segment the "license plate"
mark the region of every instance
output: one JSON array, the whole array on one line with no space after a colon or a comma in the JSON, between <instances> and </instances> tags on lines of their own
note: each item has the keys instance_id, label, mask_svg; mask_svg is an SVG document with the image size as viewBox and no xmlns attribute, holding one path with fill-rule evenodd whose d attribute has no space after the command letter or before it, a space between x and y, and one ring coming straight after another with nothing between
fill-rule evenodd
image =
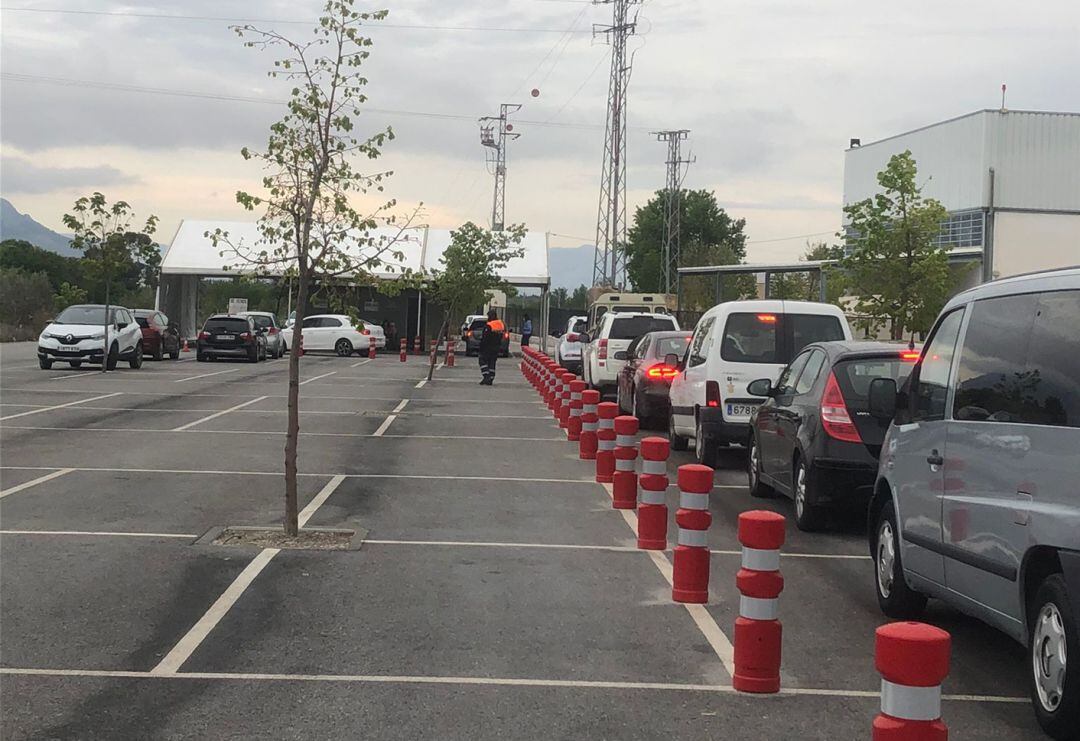
<instances>
[{"instance_id":1,"label":"license plate","mask_svg":"<svg viewBox=\"0 0 1080 741\"><path fill-rule=\"evenodd\" d=\"M231 341L235 340L235 335L215 335L214 339L221 341Z\"/></svg>"},{"instance_id":2,"label":"license plate","mask_svg":"<svg viewBox=\"0 0 1080 741\"><path fill-rule=\"evenodd\" d=\"M60 350L64 352L78 352L80 347L74 346L65 346L60 346Z\"/></svg>"},{"instance_id":3,"label":"license plate","mask_svg":"<svg viewBox=\"0 0 1080 741\"><path fill-rule=\"evenodd\" d=\"M757 407L757 404L736 404L728 403L726 409L727 416L732 417L749 417Z\"/></svg>"}]
</instances>

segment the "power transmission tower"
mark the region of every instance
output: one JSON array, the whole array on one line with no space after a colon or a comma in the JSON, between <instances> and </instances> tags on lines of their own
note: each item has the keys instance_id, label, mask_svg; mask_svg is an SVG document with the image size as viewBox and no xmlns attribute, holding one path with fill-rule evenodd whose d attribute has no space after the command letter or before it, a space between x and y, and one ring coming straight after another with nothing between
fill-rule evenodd
<instances>
[{"instance_id":1,"label":"power transmission tower","mask_svg":"<svg viewBox=\"0 0 1080 741\"><path fill-rule=\"evenodd\" d=\"M632 59L627 57L627 38L635 33L637 12L630 13L631 6L640 4L642 0L593 0L594 4L612 4L613 17L611 25L594 26L594 35L603 34L612 48L603 164L601 181L593 280L594 284L622 288L626 280L625 270L626 218L626 102Z\"/></svg>"},{"instance_id":2,"label":"power transmission tower","mask_svg":"<svg viewBox=\"0 0 1080 741\"><path fill-rule=\"evenodd\" d=\"M501 104L499 117L490 116L479 118L480 126L481 144L488 149L487 156L488 169L495 177L491 225L492 231L502 231L504 227L505 205L506 149L507 141L518 138L521 134L513 133L513 125L508 120L508 115L520 109L520 104Z\"/></svg>"},{"instance_id":3,"label":"power transmission tower","mask_svg":"<svg viewBox=\"0 0 1080 741\"><path fill-rule=\"evenodd\" d=\"M683 166L691 164L694 159L683 159L681 155L681 142L687 138L689 130L667 130L653 132L659 141L667 142L668 148L666 167L664 228L664 240L662 248L662 272L663 288L665 293L677 293L679 280L678 269L681 263L681 242L680 238L681 198L682 183L685 172Z\"/></svg>"}]
</instances>

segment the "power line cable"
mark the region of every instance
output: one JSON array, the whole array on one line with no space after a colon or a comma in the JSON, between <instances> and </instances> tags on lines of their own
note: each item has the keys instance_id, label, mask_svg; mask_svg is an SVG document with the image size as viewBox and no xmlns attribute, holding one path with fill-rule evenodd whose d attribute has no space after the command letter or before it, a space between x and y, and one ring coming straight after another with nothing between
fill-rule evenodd
<instances>
[{"instance_id":1,"label":"power line cable","mask_svg":"<svg viewBox=\"0 0 1080 741\"><path fill-rule=\"evenodd\" d=\"M532 71L521 80L510 95L506 96L507 101L512 99L533 76L541 69L543 65L563 41L562 35L552 46ZM588 6L584 6L572 22L568 28L564 29L564 35L568 41L573 32L574 28L588 9Z\"/></svg>"}]
</instances>

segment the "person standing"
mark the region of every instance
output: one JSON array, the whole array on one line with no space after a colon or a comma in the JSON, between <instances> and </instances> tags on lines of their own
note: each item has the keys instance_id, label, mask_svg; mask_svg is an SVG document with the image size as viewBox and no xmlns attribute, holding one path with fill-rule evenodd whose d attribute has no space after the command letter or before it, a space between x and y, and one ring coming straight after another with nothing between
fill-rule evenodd
<instances>
[{"instance_id":1,"label":"person standing","mask_svg":"<svg viewBox=\"0 0 1080 741\"><path fill-rule=\"evenodd\" d=\"M531 320L527 314L523 316L521 347L529 347L531 337L533 332L533 328Z\"/></svg>"},{"instance_id":2,"label":"person standing","mask_svg":"<svg viewBox=\"0 0 1080 741\"><path fill-rule=\"evenodd\" d=\"M496 370L496 362L501 349L502 343L506 330L504 323L499 319L496 310L490 309L487 315L487 322L482 332L478 350L479 363L482 376L481 385L493 386Z\"/></svg>"}]
</instances>

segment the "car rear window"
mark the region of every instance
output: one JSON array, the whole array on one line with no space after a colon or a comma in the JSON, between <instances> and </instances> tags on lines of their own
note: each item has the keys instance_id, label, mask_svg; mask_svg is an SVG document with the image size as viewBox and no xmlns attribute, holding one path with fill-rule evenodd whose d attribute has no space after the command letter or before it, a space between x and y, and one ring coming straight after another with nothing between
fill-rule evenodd
<instances>
[{"instance_id":1,"label":"car rear window","mask_svg":"<svg viewBox=\"0 0 1080 741\"><path fill-rule=\"evenodd\" d=\"M617 317L613 319L608 339L619 340L631 340L652 331L669 331L676 328L671 317L661 316L629 316L627 317Z\"/></svg>"},{"instance_id":2,"label":"car rear window","mask_svg":"<svg viewBox=\"0 0 1080 741\"><path fill-rule=\"evenodd\" d=\"M721 348L721 357L726 361L746 363L777 364L787 363L807 345L816 342L840 340L844 339L843 327L837 317L825 315L762 312L758 313L731 313L725 327Z\"/></svg>"},{"instance_id":3,"label":"car rear window","mask_svg":"<svg viewBox=\"0 0 1080 741\"><path fill-rule=\"evenodd\" d=\"M247 319L237 317L235 318L216 318L207 320L204 331L211 333L241 333L249 330L249 325Z\"/></svg>"},{"instance_id":4,"label":"car rear window","mask_svg":"<svg viewBox=\"0 0 1080 741\"><path fill-rule=\"evenodd\" d=\"M254 321L255 325L260 328L268 328L274 326L271 317L263 315L252 315L250 318Z\"/></svg>"},{"instance_id":5,"label":"car rear window","mask_svg":"<svg viewBox=\"0 0 1080 741\"><path fill-rule=\"evenodd\" d=\"M890 378L894 380L898 389L905 383L914 366L913 362L905 361L898 357L883 357L842 360L835 365L833 371L846 402L859 410L866 410L870 384L875 378Z\"/></svg>"},{"instance_id":6,"label":"car rear window","mask_svg":"<svg viewBox=\"0 0 1080 741\"><path fill-rule=\"evenodd\" d=\"M480 320L474 320L469 327L469 329L474 331L481 330L487 325L487 321L482 319Z\"/></svg>"},{"instance_id":7,"label":"car rear window","mask_svg":"<svg viewBox=\"0 0 1080 741\"><path fill-rule=\"evenodd\" d=\"M586 331L587 321L585 320L577 320L574 324L570 332L579 333Z\"/></svg>"},{"instance_id":8,"label":"car rear window","mask_svg":"<svg viewBox=\"0 0 1080 741\"><path fill-rule=\"evenodd\" d=\"M825 315L785 314L781 316L786 326L790 329L792 344L790 351L792 357L801 351L805 346L816 342L833 341L845 339L842 327L837 317Z\"/></svg>"},{"instance_id":9,"label":"car rear window","mask_svg":"<svg viewBox=\"0 0 1080 741\"><path fill-rule=\"evenodd\" d=\"M670 354L675 354L682 357L690 341L689 337L685 336L681 337L660 338L655 345L656 350L654 355L659 358L663 358Z\"/></svg>"},{"instance_id":10,"label":"car rear window","mask_svg":"<svg viewBox=\"0 0 1080 741\"><path fill-rule=\"evenodd\" d=\"M138 316L138 314L135 318L136 323L143 328L149 328L150 324L148 318L143 316Z\"/></svg>"}]
</instances>

